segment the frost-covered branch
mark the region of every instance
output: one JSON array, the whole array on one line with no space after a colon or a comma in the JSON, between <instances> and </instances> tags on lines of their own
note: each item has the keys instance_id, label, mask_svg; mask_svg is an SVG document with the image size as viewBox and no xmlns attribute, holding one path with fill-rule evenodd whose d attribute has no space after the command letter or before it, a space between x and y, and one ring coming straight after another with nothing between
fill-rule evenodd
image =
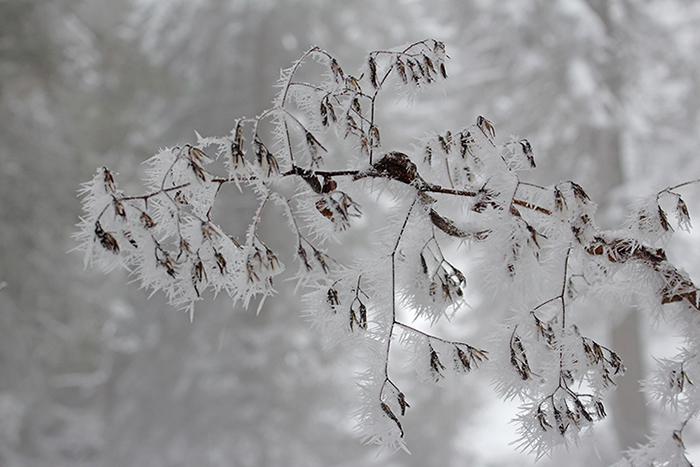
<instances>
[{"instance_id":1,"label":"frost-covered branch","mask_svg":"<svg viewBox=\"0 0 700 467\"><path fill-rule=\"evenodd\" d=\"M254 117L236 119L230 135L198 138L197 143L163 149L148 161L145 194L126 194L119 189L114 172L102 167L82 189L84 213L77 236L87 264L105 268L126 267L147 288L164 291L173 306L192 311L208 292L225 292L245 306L274 294L275 279L285 270L284 261L291 256L300 264L296 276L310 319L328 345L347 344L358 350L366 370L361 378L362 404L357 416L362 439L395 449L405 448L407 397L389 376L395 340L409 352L419 380L438 384L449 374L465 374L486 363L487 351L422 331L397 318L401 312L433 323L461 312L469 291L466 276L444 252L447 244L458 239L484 258L477 270L486 286L510 297L511 319L503 324L487 354L496 389L504 398L520 397L524 403L517 417L521 447L541 457L555 446L576 443L581 433L606 416L603 397L625 370L616 352L581 334L575 320L586 312L584 298L609 293L635 295L681 324L686 346L677 359L660 361L658 373L646 387L685 421L699 413L700 401L694 382L700 379L699 294L689 276L669 262L663 248L673 230L662 203L672 200L679 229L690 229L688 208L678 191L699 180L678 184L638 201L626 226L607 232L594 223L596 206L581 186L571 180L544 187L521 180L521 172L537 168L530 142L514 137L499 143L494 124L482 116L458 131L417 135L413 149L384 147L380 131L393 122L381 122L376 108L380 92L411 95L447 78L444 44L429 39L392 50L370 52L358 73L349 75L332 55L314 46L280 76L278 95L271 108ZM392 194L384 226L382 241L366 246L370 257L343 262L332 253L330 238L344 243L363 210L357 200L370 191ZM252 191L259 200L243 239L234 237L212 219L212 209L225 184ZM290 233L287 251L275 251L263 240L262 217L275 204L281 211ZM303 82L296 75L312 59L327 70L316 82ZM339 155L337 140L346 140L353 150ZM660 437L648 447L657 454ZM681 427L673 439L681 440Z\"/></svg>"}]
</instances>

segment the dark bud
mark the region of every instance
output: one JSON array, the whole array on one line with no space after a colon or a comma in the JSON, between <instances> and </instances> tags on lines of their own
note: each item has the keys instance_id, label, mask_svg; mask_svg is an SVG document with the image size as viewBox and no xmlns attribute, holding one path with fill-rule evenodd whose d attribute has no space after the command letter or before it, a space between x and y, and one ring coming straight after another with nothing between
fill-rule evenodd
<instances>
[{"instance_id":1,"label":"dark bud","mask_svg":"<svg viewBox=\"0 0 700 467\"><path fill-rule=\"evenodd\" d=\"M414 182L418 176L417 167L406 154L394 151L387 154L373 165L373 171L375 176L381 176L397 180L407 184Z\"/></svg>"},{"instance_id":2,"label":"dark bud","mask_svg":"<svg viewBox=\"0 0 700 467\"><path fill-rule=\"evenodd\" d=\"M322 189L322 193L326 194L331 192L335 190L337 187L337 182L331 178L329 177L324 177L324 180Z\"/></svg>"}]
</instances>

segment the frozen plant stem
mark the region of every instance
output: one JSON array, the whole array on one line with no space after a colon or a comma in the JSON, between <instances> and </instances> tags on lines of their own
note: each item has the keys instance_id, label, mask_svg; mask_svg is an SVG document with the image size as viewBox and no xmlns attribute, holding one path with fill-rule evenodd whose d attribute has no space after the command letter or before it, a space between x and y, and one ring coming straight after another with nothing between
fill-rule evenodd
<instances>
[{"instance_id":1,"label":"frozen plant stem","mask_svg":"<svg viewBox=\"0 0 700 467\"><path fill-rule=\"evenodd\" d=\"M679 191L700 183L700 179L680 183L643 198L634 208L628 226L605 232L594 223L596 206L577 182L567 180L548 187L521 181L520 171L536 169L530 142L515 138L499 143L494 124L481 115L460 130L423 134L412 149L384 147L381 134L392 122L379 121L380 92L413 95L446 78L444 43L429 39L392 50L370 51L361 70L348 74L335 57L315 46L280 76L280 90L271 107L255 117L235 119L230 135L198 138L197 143L163 149L148 161L145 195L127 196L119 190L113 173L104 167L82 189L84 214L77 237L87 265L128 268L147 289L163 291L173 306L193 313L196 302L223 290L243 305L275 294L274 282L284 269L284 253L298 261L298 288L309 302L308 317L332 343L369 344L371 358L361 386L366 389L357 420L364 440L394 449L405 448L402 420L409 403L388 375L394 338L407 347L419 379L438 384L449 374L464 374L476 369L488 353L463 342L443 339L397 320L397 309L432 322L462 311L467 292L467 278L444 253L445 243L456 240L468 247L476 243L486 258L475 272L508 300L515 321L502 327L492 353L495 387L505 398L520 397L525 404L517 415L521 447L542 457L559 445L577 444L579 434L607 415L602 400L625 370L617 353L578 333L573 314L582 301L568 299L575 294L596 295L607 288L639 295L682 327L686 346L674 361L663 361L651 386L664 405L677 408L679 420L686 420L674 437L683 450L681 434L686 422L700 411L700 396L693 387L700 378L700 338L697 315L700 310L700 291L688 275L669 262L664 249L674 229L659 200L675 201L673 212L682 230L690 229L690 213ZM375 261L344 265L334 256L332 238L347 246L345 235L363 213L353 197L375 190L395 196L388 240L379 247L366 242L373 258L379 258L382 275ZM226 184L254 192L259 202L242 240L235 238L212 219L213 206ZM263 242L262 217L271 204L279 206L287 226L287 251L275 252ZM316 83L297 79L305 62L314 60L327 70ZM661 437L648 448L664 458ZM333 137L347 141L339 152ZM573 278L580 278L583 290L573 288ZM538 283L555 284L544 294ZM387 249L391 272L386 273Z\"/></svg>"}]
</instances>

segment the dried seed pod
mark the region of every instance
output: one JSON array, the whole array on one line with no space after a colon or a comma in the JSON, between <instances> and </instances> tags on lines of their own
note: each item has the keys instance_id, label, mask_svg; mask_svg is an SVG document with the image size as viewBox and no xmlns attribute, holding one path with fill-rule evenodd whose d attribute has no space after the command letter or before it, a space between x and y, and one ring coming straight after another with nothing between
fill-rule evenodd
<instances>
[{"instance_id":1,"label":"dried seed pod","mask_svg":"<svg viewBox=\"0 0 700 467\"><path fill-rule=\"evenodd\" d=\"M458 238L468 238L472 236L470 233L463 230L458 227L451 219L441 216L438 212L431 208L429 214L432 224L445 233L451 236Z\"/></svg>"},{"instance_id":2,"label":"dried seed pod","mask_svg":"<svg viewBox=\"0 0 700 467\"><path fill-rule=\"evenodd\" d=\"M268 177L272 175L279 175L280 173L279 165L276 159L273 154L268 152L266 156L267 174Z\"/></svg>"},{"instance_id":3,"label":"dried seed pod","mask_svg":"<svg viewBox=\"0 0 700 467\"><path fill-rule=\"evenodd\" d=\"M327 261L328 260L328 256L321 252L321 251L314 249L314 255L316 259L321 266L322 270L327 274L330 272L330 268Z\"/></svg>"},{"instance_id":4,"label":"dried seed pod","mask_svg":"<svg viewBox=\"0 0 700 467\"><path fill-rule=\"evenodd\" d=\"M245 170L246 164L245 158L245 154L242 149L242 148L237 142L233 141L230 146L230 152L231 162L232 168L234 172L239 172Z\"/></svg>"},{"instance_id":5,"label":"dried seed pod","mask_svg":"<svg viewBox=\"0 0 700 467\"><path fill-rule=\"evenodd\" d=\"M321 163L321 158L319 155L319 149L323 151L323 152L327 152L326 148L319 142L311 132L307 131L305 136L308 150L312 161L312 165L317 165Z\"/></svg>"},{"instance_id":6,"label":"dried seed pod","mask_svg":"<svg viewBox=\"0 0 700 467\"><path fill-rule=\"evenodd\" d=\"M323 127L326 128L328 127L328 112L327 107L322 101L320 105L320 112L321 122Z\"/></svg>"},{"instance_id":7,"label":"dried seed pod","mask_svg":"<svg viewBox=\"0 0 700 467\"><path fill-rule=\"evenodd\" d=\"M460 155L464 160L468 154L473 156L472 146L475 144L474 138L469 131L459 132L460 146Z\"/></svg>"},{"instance_id":8,"label":"dried seed pod","mask_svg":"<svg viewBox=\"0 0 700 467\"><path fill-rule=\"evenodd\" d=\"M595 408L598 419L602 419L606 417L607 415L602 401L598 400L596 400L594 404L594 408Z\"/></svg>"},{"instance_id":9,"label":"dried seed pod","mask_svg":"<svg viewBox=\"0 0 700 467\"><path fill-rule=\"evenodd\" d=\"M672 436L673 440L677 443L678 447L685 450L685 446L683 441L682 438L682 434L681 430L674 430ZM690 465L689 461L687 465Z\"/></svg>"},{"instance_id":10,"label":"dried seed pod","mask_svg":"<svg viewBox=\"0 0 700 467\"><path fill-rule=\"evenodd\" d=\"M149 216L146 212L142 212L141 217L140 215L140 220L144 225L145 228L149 229L155 227L156 223L153 220L150 215Z\"/></svg>"},{"instance_id":11,"label":"dried seed pod","mask_svg":"<svg viewBox=\"0 0 700 467\"><path fill-rule=\"evenodd\" d=\"M123 234L128 241L130 245L131 245L135 248L138 248L138 244L134 238L133 237L131 232L129 231L124 231Z\"/></svg>"},{"instance_id":12,"label":"dried seed pod","mask_svg":"<svg viewBox=\"0 0 700 467\"><path fill-rule=\"evenodd\" d=\"M219 269L221 274L226 274L226 270L227 262L225 258L220 252L216 251L215 254L216 263Z\"/></svg>"},{"instance_id":13,"label":"dried seed pod","mask_svg":"<svg viewBox=\"0 0 700 467\"><path fill-rule=\"evenodd\" d=\"M328 115L332 121L333 123L337 122L337 117L333 106L330 101L327 98L326 102L326 106L328 113Z\"/></svg>"},{"instance_id":14,"label":"dried seed pod","mask_svg":"<svg viewBox=\"0 0 700 467\"><path fill-rule=\"evenodd\" d=\"M361 135L362 133L355 120L348 112L346 115L346 131L345 135L346 139L347 137L350 133L352 133L356 135Z\"/></svg>"},{"instance_id":15,"label":"dried seed pod","mask_svg":"<svg viewBox=\"0 0 700 467\"><path fill-rule=\"evenodd\" d=\"M351 108L359 115L363 114L362 113L362 108L359 99L356 97L352 99L351 104Z\"/></svg>"},{"instance_id":16,"label":"dried seed pod","mask_svg":"<svg viewBox=\"0 0 700 467\"><path fill-rule=\"evenodd\" d=\"M306 251L300 243L298 247L297 253L298 255L305 267L307 272L312 270L312 268L308 260L307 253Z\"/></svg>"},{"instance_id":17,"label":"dried seed pod","mask_svg":"<svg viewBox=\"0 0 700 467\"><path fill-rule=\"evenodd\" d=\"M372 125L369 132L370 136L370 146L374 148L378 148L381 146L381 142L380 133L377 126L373 125Z\"/></svg>"},{"instance_id":18,"label":"dried seed pod","mask_svg":"<svg viewBox=\"0 0 700 467\"><path fill-rule=\"evenodd\" d=\"M679 196L677 201L676 210L676 214L678 222L680 228L687 231L692 227L689 212L686 204L683 199Z\"/></svg>"},{"instance_id":19,"label":"dried seed pod","mask_svg":"<svg viewBox=\"0 0 700 467\"><path fill-rule=\"evenodd\" d=\"M335 314L336 311L336 306L340 305L339 295L337 290L332 287L328 289L327 294L327 300L332 309Z\"/></svg>"},{"instance_id":20,"label":"dried seed pod","mask_svg":"<svg viewBox=\"0 0 700 467\"><path fill-rule=\"evenodd\" d=\"M376 61L373 55L370 55L368 59L368 64L370 81L372 85L375 89L379 89L380 85L378 81L377 72L377 66Z\"/></svg>"},{"instance_id":21,"label":"dried seed pod","mask_svg":"<svg viewBox=\"0 0 700 467\"><path fill-rule=\"evenodd\" d=\"M552 428L552 424L548 423L545 413L542 411L541 407L538 407L537 414L538 421L541 427L544 431L547 431L547 428Z\"/></svg>"},{"instance_id":22,"label":"dried seed pod","mask_svg":"<svg viewBox=\"0 0 700 467\"><path fill-rule=\"evenodd\" d=\"M201 150L193 146L189 146L188 152L188 156L190 160L195 161L199 163L205 163L212 160L208 155Z\"/></svg>"},{"instance_id":23,"label":"dried seed pod","mask_svg":"<svg viewBox=\"0 0 700 467\"><path fill-rule=\"evenodd\" d=\"M367 309L365 304L361 302L359 302L359 314L360 320L358 324L359 324L361 328L366 329L367 329Z\"/></svg>"},{"instance_id":24,"label":"dried seed pod","mask_svg":"<svg viewBox=\"0 0 700 467\"><path fill-rule=\"evenodd\" d=\"M536 164L534 158L531 145L527 139L523 139L519 141L519 143L523 151L523 152L527 159L529 163L531 168L536 168Z\"/></svg>"},{"instance_id":25,"label":"dried seed pod","mask_svg":"<svg viewBox=\"0 0 700 467\"><path fill-rule=\"evenodd\" d=\"M116 183L112 172L106 167L102 167L103 175L103 179L105 186L105 191L110 194L114 194L116 191Z\"/></svg>"},{"instance_id":26,"label":"dried seed pod","mask_svg":"<svg viewBox=\"0 0 700 467\"><path fill-rule=\"evenodd\" d=\"M175 262L169 252L164 249L160 244L156 244L155 252L155 256L157 264L162 267L166 269L167 274L173 278L175 278L177 274L175 267Z\"/></svg>"},{"instance_id":27,"label":"dried seed pod","mask_svg":"<svg viewBox=\"0 0 700 467\"><path fill-rule=\"evenodd\" d=\"M562 193L557 187L554 187L554 202L555 210L558 212L563 212L566 208L566 202Z\"/></svg>"},{"instance_id":28,"label":"dried seed pod","mask_svg":"<svg viewBox=\"0 0 700 467\"><path fill-rule=\"evenodd\" d=\"M436 72L436 70L432 61L427 55L424 55L425 70L426 68L427 72L437 73Z\"/></svg>"},{"instance_id":29,"label":"dried seed pod","mask_svg":"<svg viewBox=\"0 0 700 467\"><path fill-rule=\"evenodd\" d=\"M455 346L455 348L457 355L457 361L465 372L469 372L471 369L471 364L470 359L466 353L461 349L457 346Z\"/></svg>"},{"instance_id":30,"label":"dried seed pod","mask_svg":"<svg viewBox=\"0 0 700 467\"><path fill-rule=\"evenodd\" d=\"M415 66L418 70L419 75L424 78L427 82L431 82L432 80L431 78L423 66L420 61L416 60L415 62Z\"/></svg>"},{"instance_id":31,"label":"dried seed pod","mask_svg":"<svg viewBox=\"0 0 700 467\"><path fill-rule=\"evenodd\" d=\"M348 76L346 80L346 85L351 91L356 92L361 92L361 87L357 78L353 76Z\"/></svg>"},{"instance_id":32,"label":"dried seed pod","mask_svg":"<svg viewBox=\"0 0 700 467\"><path fill-rule=\"evenodd\" d=\"M116 215L120 216L121 218L126 219L126 211L124 205L121 200L116 197L113 194L113 203Z\"/></svg>"},{"instance_id":33,"label":"dried seed pod","mask_svg":"<svg viewBox=\"0 0 700 467\"><path fill-rule=\"evenodd\" d=\"M568 428L568 423L565 423L562 416L561 412L554 404L553 408L553 412L555 420L557 424L558 429L561 435L565 434Z\"/></svg>"},{"instance_id":34,"label":"dried seed pod","mask_svg":"<svg viewBox=\"0 0 700 467\"><path fill-rule=\"evenodd\" d=\"M419 73L416 72L416 65L414 61L410 59L407 59L406 64L407 64L410 71L412 81L416 86L420 86L420 77Z\"/></svg>"},{"instance_id":35,"label":"dried seed pod","mask_svg":"<svg viewBox=\"0 0 700 467\"><path fill-rule=\"evenodd\" d=\"M660 224L661 226L664 231L668 231L673 230L669 222L666 214L664 210L659 206L658 207L658 212Z\"/></svg>"},{"instance_id":36,"label":"dried seed pod","mask_svg":"<svg viewBox=\"0 0 700 467\"><path fill-rule=\"evenodd\" d=\"M585 203L591 200L590 199L590 198L581 186L576 183L572 181L569 182L573 191L575 197L580 201Z\"/></svg>"},{"instance_id":37,"label":"dried seed pod","mask_svg":"<svg viewBox=\"0 0 700 467\"><path fill-rule=\"evenodd\" d=\"M204 221L201 225L201 229L202 235L205 240L212 240L212 239L217 233L212 223L208 221Z\"/></svg>"},{"instance_id":38,"label":"dried seed pod","mask_svg":"<svg viewBox=\"0 0 700 467\"><path fill-rule=\"evenodd\" d=\"M267 148L257 134L254 136L254 140L253 144L254 150L258 164L262 165L264 160L269 152Z\"/></svg>"},{"instance_id":39,"label":"dried seed pod","mask_svg":"<svg viewBox=\"0 0 700 467\"><path fill-rule=\"evenodd\" d=\"M345 82L345 78L344 73L342 69L335 58L332 58L330 64L331 70L335 80L338 84L341 84Z\"/></svg>"},{"instance_id":40,"label":"dried seed pod","mask_svg":"<svg viewBox=\"0 0 700 467\"><path fill-rule=\"evenodd\" d=\"M424 161L428 163L430 166L432 163L432 158L433 152L431 147L428 143L425 148L425 152Z\"/></svg>"},{"instance_id":41,"label":"dried seed pod","mask_svg":"<svg viewBox=\"0 0 700 467\"><path fill-rule=\"evenodd\" d=\"M510 360L511 364L519 374L523 380L529 379L533 374L530 368L525 350L521 340L514 330L510 343Z\"/></svg>"},{"instance_id":42,"label":"dried seed pod","mask_svg":"<svg viewBox=\"0 0 700 467\"><path fill-rule=\"evenodd\" d=\"M206 174L203 168L193 160L189 160L189 164L194 173L197 178L203 182L206 182Z\"/></svg>"},{"instance_id":43,"label":"dried seed pod","mask_svg":"<svg viewBox=\"0 0 700 467\"><path fill-rule=\"evenodd\" d=\"M423 273L427 275L429 274L429 270L424 256L422 252L419 255L421 266Z\"/></svg>"},{"instance_id":44,"label":"dried seed pod","mask_svg":"<svg viewBox=\"0 0 700 467\"><path fill-rule=\"evenodd\" d=\"M193 279L194 279L199 283L200 283L206 279L206 271L204 267L203 263L200 258L193 266Z\"/></svg>"},{"instance_id":45,"label":"dried seed pod","mask_svg":"<svg viewBox=\"0 0 700 467\"><path fill-rule=\"evenodd\" d=\"M320 198L315 204L317 210L325 217L333 221L334 213L332 209L329 205L327 198Z\"/></svg>"},{"instance_id":46,"label":"dried seed pod","mask_svg":"<svg viewBox=\"0 0 700 467\"><path fill-rule=\"evenodd\" d=\"M102 247L111 252L115 254L118 254L120 250L118 243L114 236L110 233L104 231L99 221L95 222L95 234L99 240Z\"/></svg>"},{"instance_id":47,"label":"dried seed pod","mask_svg":"<svg viewBox=\"0 0 700 467\"><path fill-rule=\"evenodd\" d=\"M449 154L451 145L451 134L448 132L445 137L438 135L438 140L443 151L447 154Z\"/></svg>"},{"instance_id":48,"label":"dried seed pod","mask_svg":"<svg viewBox=\"0 0 700 467\"><path fill-rule=\"evenodd\" d=\"M443 62L442 61L439 65L440 73L443 78L443 79L447 79L448 76L446 70L445 66Z\"/></svg>"},{"instance_id":49,"label":"dried seed pod","mask_svg":"<svg viewBox=\"0 0 700 467\"><path fill-rule=\"evenodd\" d=\"M367 309L363 302L357 296L351 304L350 309L350 328L352 331L355 322L361 329L366 330L367 328ZM357 303L357 309L355 308Z\"/></svg>"},{"instance_id":50,"label":"dried seed pod","mask_svg":"<svg viewBox=\"0 0 700 467\"><path fill-rule=\"evenodd\" d=\"M401 409L401 415L404 416L405 414L406 408L410 408L410 406L407 401L406 402L405 395L401 392L400 391L397 397L398 402Z\"/></svg>"},{"instance_id":51,"label":"dried seed pod","mask_svg":"<svg viewBox=\"0 0 700 467\"><path fill-rule=\"evenodd\" d=\"M337 186L337 182L333 179L330 177L324 177L322 188L322 193L326 194L336 190Z\"/></svg>"},{"instance_id":52,"label":"dried seed pod","mask_svg":"<svg viewBox=\"0 0 700 467\"><path fill-rule=\"evenodd\" d=\"M400 437L404 437L404 432L402 427L401 424L398 419L386 403L382 402L381 403L381 407L384 412L391 420L395 422L400 431Z\"/></svg>"},{"instance_id":53,"label":"dried seed pod","mask_svg":"<svg viewBox=\"0 0 700 467\"><path fill-rule=\"evenodd\" d=\"M492 123L488 120L482 116L478 116L476 123L477 127L481 130L484 135L491 139L495 138L495 129Z\"/></svg>"},{"instance_id":54,"label":"dried seed pod","mask_svg":"<svg viewBox=\"0 0 700 467\"><path fill-rule=\"evenodd\" d=\"M434 349L430 343L428 346L430 357L430 365L434 380L437 381L445 377L442 373L446 368L441 362L437 353Z\"/></svg>"},{"instance_id":55,"label":"dried seed pod","mask_svg":"<svg viewBox=\"0 0 700 467\"><path fill-rule=\"evenodd\" d=\"M400 77L404 84L408 84L408 78L405 65L403 61L398 57L396 57L396 60L395 65Z\"/></svg>"},{"instance_id":56,"label":"dried seed pod","mask_svg":"<svg viewBox=\"0 0 700 467\"><path fill-rule=\"evenodd\" d=\"M180 242L180 250L181 254L183 252L192 253L189 242L185 239L182 239Z\"/></svg>"},{"instance_id":57,"label":"dried seed pod","mask_svg":"<svg viewBox=\"0 0 700 467\"><path fill-rule=\"evenodd\" d=\"M243 132L243 128L242 124L244 119L236 119L235 126L233 132L234 136L233 141L239 148L242 148L244 144Z\"/></svg>"}]
</instances>

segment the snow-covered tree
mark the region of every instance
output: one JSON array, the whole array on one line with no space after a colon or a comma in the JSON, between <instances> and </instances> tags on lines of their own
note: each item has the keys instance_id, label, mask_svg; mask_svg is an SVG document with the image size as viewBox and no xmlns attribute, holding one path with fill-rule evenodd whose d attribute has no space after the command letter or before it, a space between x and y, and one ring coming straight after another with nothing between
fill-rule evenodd
<instances>
[{"instance_id":1,"label":"snow-covered tree","mask_svg":"<svg viewBox=\"0 0 700 467\"><path fill-rule=\"evenodd\" d=\"M390 93L408 99L447 79L445 44L432 39L368 53L360 69L351 73L338 58L315 46L283 73L272 106L253 117L239 116L226 136L197 136L197 141L163 149L149 160L145 193L126 193L118 186L116 173L103 166L82 189L84 212L77 235L86 263L106 269L125 267L149 290L164 292L170 303L196 317L195 306L208 295L226 292L235 302L260 309L267 298L274 300L276 279L295 261L295 280L309 320L328 345L355 351L362 367L357 425L362 440L395 449L406 449L406 413L411 410L411 394L400 387L400 363L407 358L417 380L438 384L485 366L492 376L496 390L504 399L519 398L523 404L517 415L520 447L540 457L556 446L576 444L609 411L604 398L626 370L617 352L582 334L576 323L590 313L590 298L636 300L651 311L679 323L685 347L675 360L663 360L649 387L662 402L676 410L680 426L671 433L661 433L629 459L635 465L684 459L682 429L699 409L693 382L698 379L698 290L688 275L668 261L664 248L673 234L671 212L681 230L691 226L683 191L698 181L688 180L643 197L634 206L627 222L611 230L596 226L596 204L576 181L539 184L522 180L521 173L535 169L537 149L521 137L497 138L495 124L482 115L460 128L417 134L397 147L381 138L392 122L382 119L380 111ZM506 295L513 313L489 339L475 343L443 336L419 323L439 323L468 312L471 277L477 274L493 294ZM234 219L248 226L239 237L226 230L217 198L227 187L256 194L257 208L250 219ZM363 211L370 202L388 214L371 228L370 240L360 245L352 242L354 229L367 229ZM264 218L270 213L286 220L286 243L274 247ZM467 271L462 270L465 249L481 259ZM455 242L464 249L455 254Z\"/></svg>"}]
</instances>

